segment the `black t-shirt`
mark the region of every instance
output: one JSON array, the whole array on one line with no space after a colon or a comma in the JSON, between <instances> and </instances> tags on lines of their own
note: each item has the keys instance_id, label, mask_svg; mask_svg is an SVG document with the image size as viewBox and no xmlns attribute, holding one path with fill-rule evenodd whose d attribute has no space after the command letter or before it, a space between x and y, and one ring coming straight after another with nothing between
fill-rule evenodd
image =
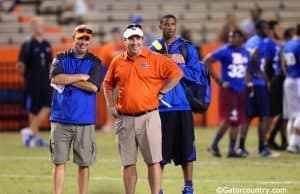
<instances>
[{"instance_id":1,"label":"black t-shirt","mask_svg":"<svg viewBox=\"0 0 300 194\"><path fill-rule=\"evenodd\" d=\"M47 40L43 39L41 43L32 37L26 41L22 44L21 49L19 55L19 61L25 65L25 71L24 75L25 81L25 90L30 91L41 91L50 89L49 82L49 70L52 58L51 45Z\"/></svg>"}]
</instances>

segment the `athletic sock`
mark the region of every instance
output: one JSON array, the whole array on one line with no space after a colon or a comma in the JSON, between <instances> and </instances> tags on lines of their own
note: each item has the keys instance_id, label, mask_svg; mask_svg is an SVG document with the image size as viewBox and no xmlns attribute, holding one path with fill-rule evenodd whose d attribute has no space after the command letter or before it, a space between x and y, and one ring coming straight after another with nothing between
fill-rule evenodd
<instances>
[{"instance_id":1,"label":"athletic sock","mask_svg":"<svg viewBox=\"0 0 300 194\"><path fill-rule=\"evenodd\" d=\"M230 139L229 147L229 151L232 152L236 151L235 150L236 139Z\"/></svg>"},{"instance_id":2,"label":"athletic sock","mask_svg":"<svg viewBox=\"0 0 300 194\"><path fill-rule=\"evenodd\" d=\"M193 187L193 181L191 180L185 180L185 186Z\"/></svg>"},{"instance_id":3,"label":"athletic sock","mask_svg":"<svg viewBox=\"0 0 300 194\"><path fill-rule=\"evenodd\" d=\"M217 147L219 142L221 139L223 135L221 133L217 133L213 141L212 146L213 147Z\"/></svg>"},{"instance_id":4,"label":"athletic sock","mask_svg":"<svg viewBox=\"0 0 300 194\"><path fill-rule=\"evenodd\" d=\"M300 139L299 135L298 135L294 133L291 135L290 144L290 145L295 146L293 145L298 145L299 143L299 139Z\"/></svg>"},{"instance_id":5,"label":"athletic sock","mask_svg":"<svg viewBox=\"0 0 300 194\"><path fill-rule=\"evenodd\" d=\"M245 138L241 137L243 138L240 138L239 144L239 148L243 150L245 149Z\"/></svg>"}]
</instances>

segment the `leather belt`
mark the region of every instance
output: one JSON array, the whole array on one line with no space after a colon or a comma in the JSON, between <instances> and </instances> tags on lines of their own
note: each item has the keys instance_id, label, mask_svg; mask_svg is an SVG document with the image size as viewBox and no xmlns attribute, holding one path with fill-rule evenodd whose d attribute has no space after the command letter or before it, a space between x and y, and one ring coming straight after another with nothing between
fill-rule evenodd
<instances>
[{"instance_id":1,"label":"leather belt","mask_svg":"<svg viewBox=\"0 0 300 194\"><path fill-rule=\"evenodd\" d=\"M153 111L157 110L157 108L153 108L155 109L151 109L143 112L135 113L123 113L118 111L118 112L120 115L129 116L136 117L144 115Z\"/></svg>"}]
</instances>

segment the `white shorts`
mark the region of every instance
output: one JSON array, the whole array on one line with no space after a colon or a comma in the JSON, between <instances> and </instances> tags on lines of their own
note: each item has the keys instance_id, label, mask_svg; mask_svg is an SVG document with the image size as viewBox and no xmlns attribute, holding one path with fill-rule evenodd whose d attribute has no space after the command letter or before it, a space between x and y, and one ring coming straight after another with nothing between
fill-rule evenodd
<instances>
[{"instance_id":1,"label":"white shorts","mask_svg":"<svg viewBox=\"0 0 300 194\"><path fill-rule=\"evenodd\" d=\"M285 79L284 84L284 89L283 106L283 110L284 118L288 119L292 119L300 116L300 78L289 78L289 77Z\"/></svg>"}]
</instances>

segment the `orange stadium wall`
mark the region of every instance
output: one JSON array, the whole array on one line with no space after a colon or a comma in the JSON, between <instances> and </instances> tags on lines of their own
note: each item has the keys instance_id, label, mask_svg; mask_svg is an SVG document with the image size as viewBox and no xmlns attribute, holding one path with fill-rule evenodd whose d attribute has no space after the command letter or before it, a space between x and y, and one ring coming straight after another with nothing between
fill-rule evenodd
<instances>
[{"instance_id":1,"label":"orange stadium wall","mask_svg":"<svg viewBox=\"0 0 300 194\"><path fill-rule=\"evenodd\" d=\"M18 57L19 47L4 46L6 47L0 47L0 90L3 89L3 85L8 85L11 87L20 88L23 83L22 75L21 77L17 72L15 66ZM217 99L218 93L218 87L216 83L212 80L212 102L207 112L203 115L195 114L194 117L196 126L216 126L218 123L218 109L217 111L218 103ZM105 111L105 103L104 99L103 92L99 92L97 95L97 122L96 124L99 129L104 123L106 118ZM26 121L19 119L21 120L16 120L8 126L6 121L0 119L0 130L7 129L11 128L14 129L22 127L27 124ZM216 44L208 44L206 45L202 45L201 48L202 56L204 56L210 52L221 46L222 45ZM64 50L67 47L53 47L53 55L60 51ZM93 47L89 50L94 53L98 53L100 47ZM0 110L1 114L6 114L6 112L10 112L12 110L3 110L4 109ZM44 126L45 128L49 128L49 121L45 121ZM221 71L219 65L216 65L215 68L217 72ZM6 67L4 66L9 66L10 69L14 70L5 72ZM9 76L5 75L8 73L15 75ZM25 114L23 111L21 115ZM2 104L0 107L4 107Z\"/></svg>"}]
</instances>

